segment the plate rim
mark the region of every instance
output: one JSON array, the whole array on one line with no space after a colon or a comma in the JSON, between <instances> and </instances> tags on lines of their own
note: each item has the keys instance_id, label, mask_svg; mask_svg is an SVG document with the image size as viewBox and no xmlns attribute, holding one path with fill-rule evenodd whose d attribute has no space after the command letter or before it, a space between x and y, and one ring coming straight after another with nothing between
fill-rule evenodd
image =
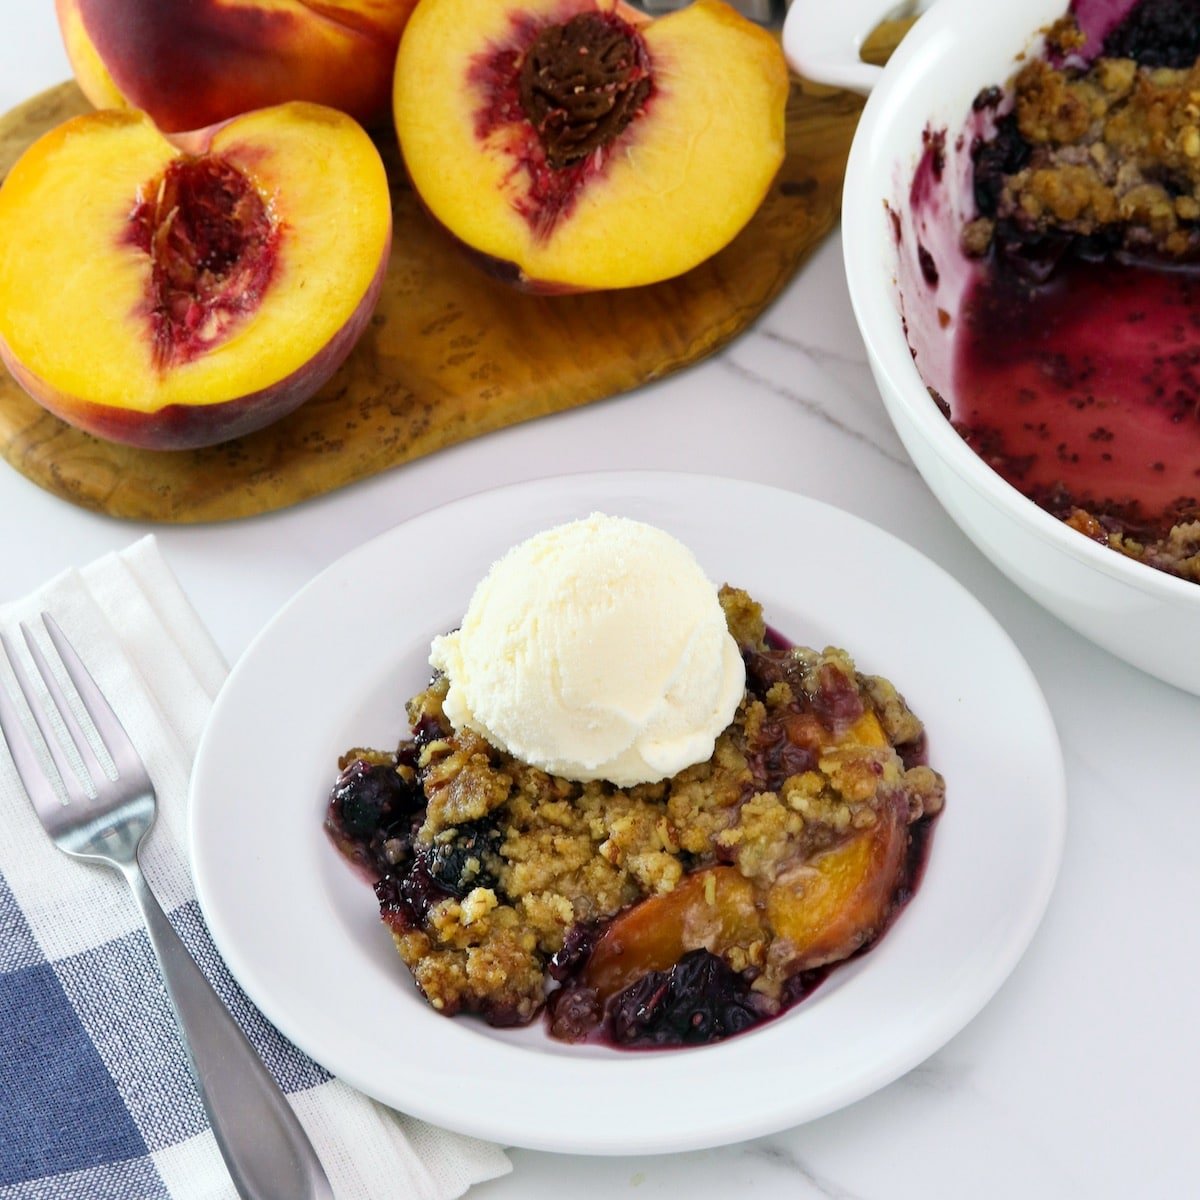
<instances>
[{"instance_id":1,"label":"plate rim","mask_svg":"<svg viewBox=\"0 0 1200 1200\"><path fill-rule=\"evenodd\" d=\"M542 1151L607 1155L677 1152L712 1147L767 1134L827 1115L884 1087L929 1057L971 1022L999 990L1026 951L1043 918L1057 882L1065 845L1067 810L1065 764L1052 713L1034 673L1009 634L978 598L946 569L897 536L848 511L797 491L729 476L648 469L631 469L551 475L484 489L423 509L339 556L287 599L249 643L220 690L204 728L188 790L188 844L198 903L219 952L250 999L285 1036L347 1084L384 1104L469 1135ZM218 889L214 891L196 847L203 842L203 802L196 798L212 752L211 730L219 729L225 706L237 693L243 673L252 671L256 656L286 616L311 595L416 522L493 499L567 487L586 487L601 508L612 490L636 483L668 491L678 486L726 488L807 507L886 542L917 561L982 619L1017 668L1052 760L1053 787L1047 787L1036 887L1027 893L1019 918L1005 937L1004 950L975 972L968 998L959 1000L936 1021L928 1021L893 1053L835 1085L826 1087L820 1100L782 1106L770 1120L757 1112L739 1121L735 1114L715 1126L665 1133L647 1129L603 1133L595 1130L579 1137L545 1133L500 1120L381 1093L378 1082L336 1063L337 1055L315 1050L307 1031L293 1028L242 957L219 912ZM636 1058L663 1063L661 1056L622 1053L615 1057L624 1063ZM588 1059L601 1073L617 1065L613 1059ZM685 1060L697 1051L668 1051L668 1059ZM709 1058L737 1043L703 1048Z\"/></svg>"}]
</instances>

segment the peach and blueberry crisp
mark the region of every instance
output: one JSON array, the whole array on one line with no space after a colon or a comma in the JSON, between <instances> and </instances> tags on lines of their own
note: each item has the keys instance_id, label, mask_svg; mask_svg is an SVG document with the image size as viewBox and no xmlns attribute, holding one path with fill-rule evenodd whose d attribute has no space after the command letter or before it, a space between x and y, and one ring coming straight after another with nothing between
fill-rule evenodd
<instances>
[{"instance_id":1,"label":"peach and blueberry crisp","mask_svg":"<svg viewBox=\"0 0 1200 1200\"><path fill-rule=\"evenodd\" d=\"M889 682L859 673L844 650L792 648L766 628L760 606L744 592L725 586L719 600L746 666L746 690L732 722L717 739L712 757L663 781L621 789L605 781L573 782L525 765L468 730L455 731L442 712L447 681L439 675L407 704L412 733L393 751L355 749L341 757L325 825L339 849L373 877L382 918L421 993L442 1014L472 1012L499 1026L526 1024L545 1010L553 1037L628 1046L694 1045L733 1035L788 1008L816 986L832 966L866 949L881 935L917 883L932 823L944 804L944 781L925 761L924 727Z\"/></svg>"}]
</instances>

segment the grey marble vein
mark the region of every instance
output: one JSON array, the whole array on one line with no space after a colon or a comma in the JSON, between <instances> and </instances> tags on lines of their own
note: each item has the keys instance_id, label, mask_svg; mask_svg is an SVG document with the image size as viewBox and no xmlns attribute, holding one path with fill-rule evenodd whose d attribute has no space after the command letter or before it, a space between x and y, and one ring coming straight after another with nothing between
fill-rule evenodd
<instances>
[{"instance_id":1,"label":"grey marble vein","mask_svg":"<svg viewBox=\"0 0 1200 1200\"><path fill-rule=\"evenodd\" d=\"M761 1141L748 1144L740 1149L744 1157L761 1160L802 1177L820 1195L832 1200L867 1200L862 1194L849 1190L828 1177L817 1173L810 1165L786 1148L774 1142Z\"/></svg>"},{"instance_id":2,"label":"grey marble vein","mask_svg":"<svg viewBox=\"0 0 1200 1200\"><path fill-rule=\"evenodd\" d=\"M756 329L756 335L765 339L804 353L818 365L827 362L870 368L865 353L850 354L813 344L768 328Z\"/></svg>"},{"instance_id":3,"label":"grey marble vein","mask_svg":"<svg viewBox=\"0 0 1200 1200\"><path fill-rule=\"evenodd\" d=\"M910 473L915 473L915 468L908 458L881 445L866 434L836 417L816 399L779 385L767 377L729 358L721 358L719 362L720 367L757 386L763 387L776 395L801 405L808 412L854 440L868 447L875 453Z\"/></svg>"}]
</instances>

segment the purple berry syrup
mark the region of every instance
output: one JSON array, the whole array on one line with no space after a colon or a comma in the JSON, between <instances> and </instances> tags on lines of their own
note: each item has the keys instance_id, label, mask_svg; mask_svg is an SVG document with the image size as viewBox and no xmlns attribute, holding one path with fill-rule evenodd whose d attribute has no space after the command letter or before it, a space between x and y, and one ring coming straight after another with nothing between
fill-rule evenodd
<instances>
[{"instance_id":1,"label":"purple berry syrup","mask_svg":"<svg viewBox=\"0 0 1200 1200\"><path fill-rule=\"evenodd\" d=\"M1116 520L1132 531L1161 536L1185 513L1197 508L1200 495L1200 269L1159 269L1110 261L1062 260L1049 280L1036 285L1003 268L983 271L968 293L955 352L955 426L976 452L1017 489L1055 511L1078 505Z\"/></svg>"}]
</instances>

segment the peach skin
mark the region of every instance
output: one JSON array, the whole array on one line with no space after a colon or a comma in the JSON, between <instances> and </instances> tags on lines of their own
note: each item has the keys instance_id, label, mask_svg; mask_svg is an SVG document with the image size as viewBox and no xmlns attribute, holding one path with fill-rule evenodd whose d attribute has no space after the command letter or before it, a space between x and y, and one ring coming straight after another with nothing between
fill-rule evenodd
<instances>
[{"instance_id":1,"label":"peach skin","mask_svg":"<svg viewBox=\"0 0 1200 1200\"><path fill-rule=\"evenodd\" d=\"M161 130L177 132L210 126L237 114L291 100L304 100L336 107L368 125L386 120L398 40L416 0L327 0L321 4L299 0L55 0L66 51L81 89L96 107L129 106L147 111Z\"/></svg>"}]
</instances>

